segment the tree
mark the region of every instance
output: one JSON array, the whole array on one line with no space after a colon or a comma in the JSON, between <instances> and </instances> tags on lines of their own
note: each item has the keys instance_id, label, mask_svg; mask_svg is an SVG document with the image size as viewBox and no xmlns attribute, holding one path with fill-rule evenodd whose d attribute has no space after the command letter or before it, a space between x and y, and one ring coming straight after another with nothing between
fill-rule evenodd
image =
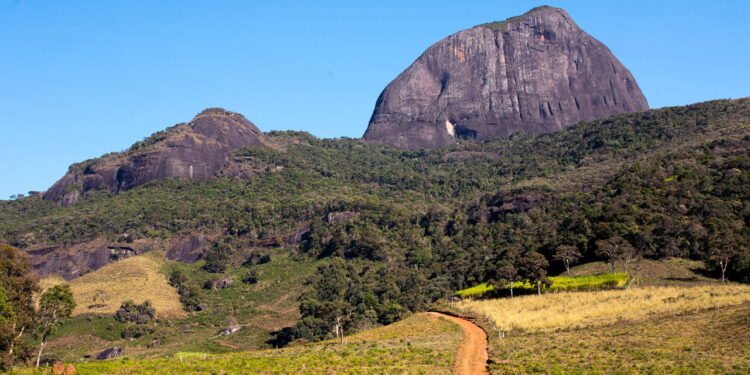
<instances>
[{"instance_id":1,"label":"tree","mask_svg":"<svg viewBox=\"0 0 750 375\"><path fill-rule=\"evenodd\" d=\"M710 238L708 242L708 261L718 267L721 272L722 283L726 282L726 274L729 264L735 256L739 254L739 250L741 247L740 243L737 237L734 233L729 232L719 235L715 235Z\"/></svg>"},{"instance_id":2,"label":"tree","mask_svg":"<svg viewBox=\"0 0 750 375\"><path fill-rule=\"evenodd\" d=\"M2 296L0 311L1 318L0 327L0 370L8 370L16 363L26 360L31 357L31 350L21 338L34 328L36 311L33 297L39 290L37 282L31 275L28 261L24 254L11 246L0 244L0 289Z\"/></svg>"},{"instance_id":3,"label":"tree","mask_svg":"<svg viewBox=\"0 0 750 375\"><path fill-rule=\"evenodd\" d=\"M222 273L226 271L231 254L229 249L225 247L219 245L215 245L206 251L204 270L213 273Z\"/></svg>"},{"instance_id":4,"label":"tree","mask_svg":"<svg viewBox=\"0 0 750 375\"><path fill-rule=\"evenodd\" d=\"M628 264L639 257L638 251L625 239L619 236L615 236L605 240L596 241L597 248L596 253L597 255L606 257L610 263L612 268L612 272L615 272L616 262L621 261L624 263L625 270L627 271Z\"/></svg>"},{"instance_id":5,"label":"tree","mask_svg":"<svg viewBox=\"0 0 750 375\"><path fill-rule=\"evenodd\" d=\"M41 337L41 341L36 362L37 369L39 366L43 350L46 345L48 337L56 331L57 327L62 320L70 317L76 305L71 289L68 285L57 285L44 292L40 298L38 318L39 325L38 329Z\"/></svg>"},{"instance_id":6,"label":"tree","mask_svg":"<svg viewBox=\"0 0 750 375\"><path fill-rule=\"evenodd\" d=\"M570 272L570 265L578 262L582 256L581 252L579 251L577 247L568 245L561 245L557 247L553 256L553 260L562 261L566 269L566 272L569 276Z\"/></svg>"},{"instance_id":7,"label":"tree","mask_svg":"<svg viewBox=\"0 0 750 375\"><path fill-rule=\"evenodd\" d=\"M523 254L520 260L520 272L523 277L528 280L537 287L538 294L541 295L541 291L542 285L548 282L546 277L549 264L546 258L541 254L535 251L528 251Z\"/></svg>"},{"instance_id":8,"label":"tree","mask_svg":"<svg viewBox=\"0 0 750 375\"><path fill-rule=\"evenodd\" d=\"M512 259L504 259L495 264L494 275L488 282L498 288L503 286L507 286L510 292L510 297L514 298L514 283L519 281L518 269L516 267Z\"/></svg>"}]
</instances>

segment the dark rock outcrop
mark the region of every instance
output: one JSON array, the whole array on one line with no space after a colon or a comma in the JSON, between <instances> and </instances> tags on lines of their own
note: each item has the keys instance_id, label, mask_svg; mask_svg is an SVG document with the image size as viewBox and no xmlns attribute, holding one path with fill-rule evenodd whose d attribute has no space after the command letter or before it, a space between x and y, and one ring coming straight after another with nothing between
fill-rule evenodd
<instances>
[{"instance_id":1,"label":"dark rock outcrop","mask_svg":"<svg viewBox=\"0 0 750 375\"><path fill-rule=\"evenodd\" d=\"M179 124L164 131L158 132L142 142L135 143L128 151L109 154L99 158L72 165L67 173L44 194L44 199L58 201L65 205L72 204L87 192L95 190L106 190L117 192L130 189L154 180L170 177L178 177L204 180L215 176L227 162L230 152L241 147L251 145L268 146L262 133L255 125L240 114L219 109L210 109L204 111L187 124Z\"/></svg>"},{"instance_id":2,"label":"dark rock outcrop","mask_svg":"<svg viewBox=\"0 0 750 375\"><path fill-rule=\"evenodd\" d=\"M206 289L216 290L217 289L224 289L229 287L233 285L235 280L230 277L225 277L223 278L215 279L207 281L205 285Z\"/></svg>"},{"instance_id":3,"label":"dark rock outcrop","mask_svg":"<svg viewBox=\"0 0 750 375\"><path fill-rule=\"evenodd\" d=\"M166 256L168 259L186 263L193 263L203 258L205 248L208 246L209 242L206 236L199 234L191 234L191 235L180 237L175 240L167 251Z\"/></svg>"},{"instance_id":4,"label":"dark rock outcrop","mask_svg":"<svg viewBox=\"0 0 750 375\"><path fill-rule=\"evenodd\" d=\"M229 327L220 331L218 335L223 336L231 335L243 329L244 325L237 324Z\"/></svg>"},{"instance_id":5,"label":"dark rock outcrop","mask_svg":"<svg viewBox=\"0 0 750 375\"><path fill-rule=\"evenodd\" d=\"M347 211L342 211L340 212L335 212L329 213L326 217L325 221L330 224L337 224L356 219L361 216L361 212Z\"/></svg>"},{"instance_id":6,"label":"dark rock outcrop","mask_svg":"<svg viewBox=\"0 0 750 375\"><path fill-rule=\"evenodd\" d=\"M559 130L571 124L628 112L647 110L648 104L631 73L616 59L607 47L579 28L565 10L541 6L521 16L464 30L450 36L429 47L413 64L386 87L379 97L364 138L372 143L410 149L440 147L454 143L457 138L474 139L508 136L516 132L525 131L537 134Z\"/></svg>"},{"instance_id":7,"label":"dark rock outcrop","mask_svg":"<svg viewBox=\"0 0 750 375\"><path fill-rule=\"evenodd\" d=\"M54 275L59 275L68 280L96 270L110 263L150 251L155 247L157 243L147 240L140 240L129 243L112 243L101 238L90 241L71 245L52 246L27 250L31 265L39 277Z\"/></svg>"},{"instance_id":8,"label":"dark rock outcrop","mask_svg":"<svg viewBox=\"0 0 750 375\"><path fill-rule=\"evenodd\" d=\"M153 340L147 344L147 349L153 349L158 347L162 345L160 338L159 340L158 338Z\"/></svg>"},{"instance_id":9,"label":"dark rock outcrop","mask_svg":"<svg viewBox=\"0 0 750 375\"><path fill-rule=\"evenodd\" d=\"M119 356L123 353L123 349L118 347L113 347L108 349L107 349L99 353L96 358L98 360L105 360L115 358Z\"/></svg>"}]
</instances>

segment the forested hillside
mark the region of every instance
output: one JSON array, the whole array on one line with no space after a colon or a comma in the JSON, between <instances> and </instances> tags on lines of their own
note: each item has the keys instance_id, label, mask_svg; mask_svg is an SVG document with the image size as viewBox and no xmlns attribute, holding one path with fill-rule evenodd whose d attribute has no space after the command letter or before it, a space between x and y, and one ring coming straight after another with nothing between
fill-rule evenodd
<instances>
[{"instance_id":1,"label":"forested hillside","mask_svg":"<svg viewBox=\"0 0 750 375\"><path fill-rule=\"evenodd\" d=\"M299 257L330 259L313 275L299 299L301 320L292 328L280 333L283 339L323 339L337 322L345 329L394 322L411 312L425 309L430 302L477 283L522 280L544 283L547 275L563 272L563 255L574 253L573 261L605 259L622 268L639 258L688 257L707 261L716 276L749 283L750 253L746 247L750 233L750 99L717 101L636 113L576 125L559 132L538 136L523 134L477 143L466 142L440 149L409 151L371 145L356 139L317 139L303 132L270 132L265 136L279 148L245 147L235 152L223 176L206 181L171 179L155 181L118 194L99 190L65 208L35 196L0 203L0 241L22 249L81 242L103 237L112 240L165 239L188 233L205 233L216 238L207 249L202 273L229 273L238 263L235 258L249 249L288 247ZM183 295L191 307L201 302ZM201 285L175 285L187 290Z\"/></svg>"}]
</instances>

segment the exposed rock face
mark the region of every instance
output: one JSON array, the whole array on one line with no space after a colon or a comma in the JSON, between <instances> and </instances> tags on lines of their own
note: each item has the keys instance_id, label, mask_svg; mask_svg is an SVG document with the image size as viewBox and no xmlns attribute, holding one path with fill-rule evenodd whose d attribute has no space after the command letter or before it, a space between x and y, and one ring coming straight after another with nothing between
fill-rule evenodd
<instances>
[{"instance_id":1,"label":"exposed rock face","mask_svg":"<svg viewBox=\"0 0 750 375\"><path fill-rule=\"evenodd\" d=\"M98 269L110 263L147 252L153 249L156 243L146 240L140 240L130 243L112 243L100 238L78 244L53 246L27 250L26 252L29 257L32 267L36 272L38 276L43 277L55 274L62 276L67 281Z\"/></svg>"},{"instance_id":2,"label":"exposed rock face","mask_svg":"<svg viewBox=\"0 0 750 375\"><path fill-rule=\"evenodd\" d=\"M205 285L207 289L215 290L218 289L224 289L229 287L233 285L234 284L234 280L230 277L224 277L226 278L221 278L213 280L209 280Z\"/></svg>"},{"instance_id":3,"label":"exposed rock face","mask_svg":"<svg viewBox=\"0 0 750 375\"><path fill-rule=\"evenodd\" d=\"M189 124L180 124L161 132L157 132L146 140L135 144L127 151L107 155L71 166L68 172L44 194L44 199L59 201L65 205L74 203L81 195L93 190L109 190L115 192L127 190L154 180L170 177L178 177L205 180L217 174L226 163L230 152L241 147L251 145L267 145L262 132L253 124L240 114L219 109L209 109L196 116Z\"/></svg>"},{"instance_id":4,"label":"exposed rock face","mask_svg":"<svg viewBox=\"0 0 750 375\"><path fill-rule=\"evenodd\" d=\"M167 251L166 256L168 259L186 263L193 263L199 260L203 257L205 249L209 243L208 239L203 234L193 234L181 237L176 239Z\"/></svg>"},{"instance_id":5,"label":"exposed rock face","mask_svg":"<svg viewBox=\"0 0 750 375\"><path fill-rule=\"evenodd\" d=\"M123 353L123 349L118 347L113 347L108 349L107 349L98 354L96 358L98 360L105 360L115 358L119 356Z\"/></svg>"},{"instance_id":6,"label":"exposed rock face","mask_svg":"<svg viewBox=\"0 0 750 375\"><path fill-rule=\"evenodd\" d=\"M607 47L579 28L565 10L556 8L542 7L505 21L481 25L458 32L429 47L411 66L386 87L379 97L364 138L373 143L409 149L439 147L453 144L457 138L477 139L508 136L517 131L527 131L537 134L555 131L580 121L587 121L622 113L647 110L648 104L632 75L612 54Z\"/></svg>"},{"instance_id":7,"label":"exposed rock face","mask_svg":"<svg viewBox=\"0 0 750 375\"><path fill-rule=\"evenodd\" d=\"M327 223L332 224L337 224L356 219L361 216L361 212L347 211L342 211L340 212L333 212L328 214L325 219Z\"/></svg>"}]
</instances>

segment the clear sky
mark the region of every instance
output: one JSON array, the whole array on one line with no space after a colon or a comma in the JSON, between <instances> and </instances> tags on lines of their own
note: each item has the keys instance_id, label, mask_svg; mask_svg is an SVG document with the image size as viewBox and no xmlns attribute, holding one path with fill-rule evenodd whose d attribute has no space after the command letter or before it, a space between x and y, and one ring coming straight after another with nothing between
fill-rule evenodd
<instances>
[{"instance_id":1,"label":"clear sky","mask_svg":"<svg viewBox=\"0 0 750 375\"><path fill-rule=\"evenodd\" d=\"M163 0L155 1L0 0L0 198L33 190L45 190L66 172L68 165L112 151L120 151L153 132L189 119L206 107L222 107L242 113L263 130L306 130L319 137L362 136L379 92L431 44L458 30L523 13L536 6L545 4L565 8L582 28L607 45L634 75L653 108L716 99L750 96L750 32L746 21L750 11L750 0L617 1L577 0L412 1L402 0L358 1L222 1Z\"/></svg>"}]
</instances>

